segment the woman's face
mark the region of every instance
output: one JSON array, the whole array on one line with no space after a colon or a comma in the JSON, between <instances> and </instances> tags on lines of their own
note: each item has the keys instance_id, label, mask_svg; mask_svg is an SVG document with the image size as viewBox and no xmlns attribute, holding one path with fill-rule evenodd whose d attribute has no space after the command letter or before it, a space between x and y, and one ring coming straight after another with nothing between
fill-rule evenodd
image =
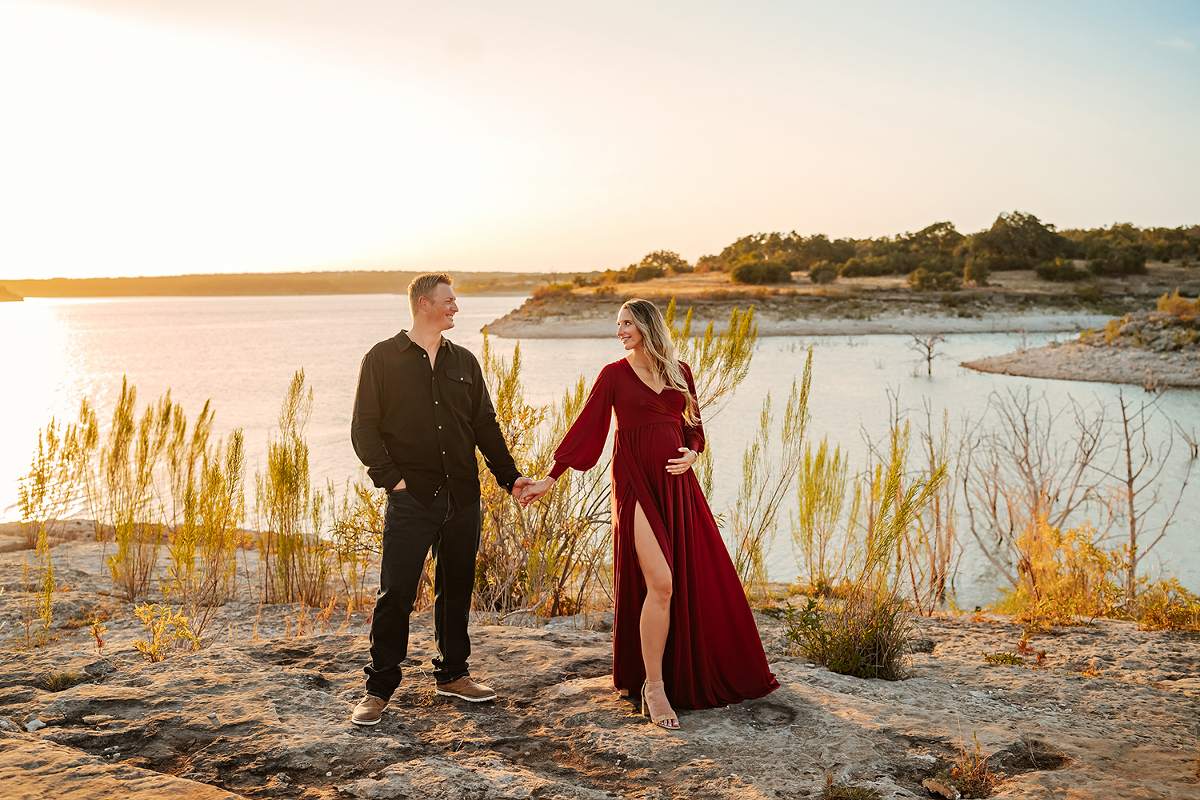
<instances>
[{"instance_id":1,"label":"woman's face","mask_svg":"<svg viewBox=\"0 0 1200 800\"><path fill-rule=\"evenodd\" d=\"M633 316L628 308L622 308L619 313L617 319L617 336L626 350L633 350L641 346L642 342L642 335L634 323Z\"/></svg>"}]
</instances>

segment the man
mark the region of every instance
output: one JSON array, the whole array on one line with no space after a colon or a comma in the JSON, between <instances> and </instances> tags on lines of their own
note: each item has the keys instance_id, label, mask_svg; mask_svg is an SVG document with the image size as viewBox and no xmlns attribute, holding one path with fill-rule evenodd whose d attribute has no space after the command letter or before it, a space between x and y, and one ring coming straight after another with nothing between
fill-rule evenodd
<instances>
[{"instance_id":1,"label":"man","mask_svg":"<svg viewBox=\"0 0 1200 800\"><path fill-rule=\"evenodd\" d=\"M427 553L432 549L434 562L434 629L438 655L433 661L437 693L474 702L494 700L495 690L471 680L468 667L470 644L467 630L481 527L480 490L475 452L477 446L498 482L518 497L531 480L521 476L504 441L478 361L471 352L443 338L442 333L453 327L457 306L451 276L438 272L415 277L408 289L413 328L374 346L361 363L350 438L374 485L389 491L383 535L380 585L372 621L365 697L352 712L353 723L374 726L401 680L401 664L407 656L410 617Z\"/></svg>"}]
</instances>

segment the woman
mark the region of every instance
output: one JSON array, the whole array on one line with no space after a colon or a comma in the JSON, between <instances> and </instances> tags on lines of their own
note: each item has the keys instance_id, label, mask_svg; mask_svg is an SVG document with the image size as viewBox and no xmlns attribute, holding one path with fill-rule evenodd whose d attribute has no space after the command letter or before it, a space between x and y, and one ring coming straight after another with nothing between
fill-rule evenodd
<instances>
[{"instance_id":1,"label":"woman","mask_svg":"<svg viewBox=\"0 0 1200 800\"><path fill-rule=\"evenodd\" d=\"M637 299L624 303L617 318L617 335L629 355L603 367L581 412L555 452L555 463L548 476L528 487L521 501L527 505L546 493L566 469L588 470L600 459L614 410L618 423L612 462L615 607L614 638L614 683L619 690L641 691L643 711L659 726L673 731L680 726L672 706L695 708L718 707L766 695L778 686L768 666L750 608L710 509L691 468L705 444L691 369L678 360L662 313L649 301Z\"/></svg>"}]
</instances>

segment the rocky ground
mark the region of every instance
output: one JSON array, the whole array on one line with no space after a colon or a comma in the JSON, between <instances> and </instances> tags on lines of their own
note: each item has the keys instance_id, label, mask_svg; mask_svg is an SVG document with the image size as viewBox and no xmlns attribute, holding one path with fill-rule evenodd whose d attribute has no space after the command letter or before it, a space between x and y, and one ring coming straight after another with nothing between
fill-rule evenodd
<instances>
[{"instance_id":1,"label":"rocky ground","mask_svg":"<svg viewBox=\"0 0 1200 800\"><path fill-rule=\"evenodd\" d=\"M1157 311L1142 311L1129 313L1088 330L1076 340L1052 343L1045 347L1020 350L1013 353L967 362L964 366L987 372L1042 378L1104 382L1140 385L1150 391L1168 388L1200 388L1200 322Z\"/></svg>"},{"instance_id":2,"label":"rocky ground","mask_svg":"<svg viewBox=\"0 0 1200 800\"><path fill-rule=\"evenodd\" d=\"M435 695L427 669L434 651L428 612L416 616L408 677L378 727L360 729L349 722L349 712L360 695L368 646L362 617L314 621L301 609L235 600L221 609L209 646L150 664L131 645L142 632L129 605L110 595L98 544L82 540L53 549L62 586L55 599L56 641L47 647L23 648L21 561L28 551L0 553L0 788L11 798L428 798L818 798L827 779L874 789L884 798L929 797L921 782L952 763L959 746L980 750L1005 777L997 796L1009 798L1200 798L1196 724L1200 714L1200 634L1139 632L1133 624L1110 622L1054 630L1031 641L1046 654L1043 665L990 665L982 653L1014 650L1022 629L1008 619L982 615L918 620L910 679L891 683L839 676L791 652L777 611L757 613L762 637L781 688L768 697L725 709L681 712L682 733L656 730L610 687L611 641L605 617L558 619L542 627L474 626L473 673L501 691L499 702L474 705ZM94 615L109 616L106 646L99 652L86 628L69 626ZM41 684L47 675L74 672L75 684L53 693Z\"/></svg>"}]
</instances>

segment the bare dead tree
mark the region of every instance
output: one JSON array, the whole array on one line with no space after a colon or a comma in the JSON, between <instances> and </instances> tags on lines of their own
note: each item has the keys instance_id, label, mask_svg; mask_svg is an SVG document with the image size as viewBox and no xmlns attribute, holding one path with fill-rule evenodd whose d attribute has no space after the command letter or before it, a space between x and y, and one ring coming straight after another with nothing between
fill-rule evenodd
<instances>
[{"instance_id":1,"label":"bare dead tree","mask_svg":"<svg viewBox=\"0 0 1200 800\"><path fill-rule=\"evenodd\" d=\"M962 488L969 528L985 556L1013 587L1019 584L1020 554L1014 549L1019 535L1044 518L1049 524L1059 528L1074 514L1091 504L1103 504L1097 481L1093 479L1095 462L1106 452L1104 409L1090 416L1075 400L1056 410L1044 394L1035 397L1027 386L1024 391L994 392L989 398L987 412L972 426L967 427L960 442L957 477ZM1070 426L1069 436L1058 435L1064 426Z\"/></svg>"},{"instance_id":2,"label":"bare dead tree","mask_svg":"<svg viewBox=\"0 0 1200 800\"><path fill-rule=\"evenodd\" d=\"M955 570L954 565L962 550L957 533L958 514L956 508L957 483L947 479L933 491L923 512L915 518L913 526L904 532L905 561L914 604L920 614L926 617L945 604ZM926 397L924 401L923 418L918 428L922 454L927 460L928 474L933 475L950 463L952 435L950 429L948 412L943 411L940 424L936 421L931 403Z\"/></svg>"},{"instance_id":3,"label":"bare dead tree","mask_svg":"<svg viewBox=\"0 0 1200 800\"><path fill-rule=\"evenodd\" d=\"M1119 440L1117 457L1112 468L1097 471L1116 482L1117 488L1113 498L1115 511L1121 515L1127 534L1125 573L1127 602L1134 602L1137 591L1137 577L1140 563L1165 536L1175 517L1187 486L1194 461L1189 460L1178 494L1156 535L1145 547L1141 546L1149 513L1160 504L1162 488L1160 478L1167 466L1174 442L1171 426L1166 425L1167 441L1153 442L1151 426L1156 418L1164 416L1158 406L1158 399L1140 402L1136 405L1119 390L1117 403Z\"/></svg>"},{"instance_id":4,"label":"bare dead tree","mask_svg":"<svg viewBox=\"0 0 1200 800\"><path fill-rule=\"evenodd\" d=\"M1181 424L1176 420L1173 424L1189 447L1190 455L1190 459L1194 460L1200 457L1200 439L1197 435L1194 425L1190 431L1185 431Z\"/></svg>"},{"instance_id":5,"label":"bare dead tree","mask_svg":"<svg viewBox=\"0 0 1200 800\"><path fill-rule=\"evenodd\" d=\"M931 376L931 369L932 361L940 355L936 350L938 344L945 341L945 335L939 332L922 334L911 334L912 341L905 345L911 350L917 353L925 361L927 369L927 376Z\"/></svg>"}]
</instances>

